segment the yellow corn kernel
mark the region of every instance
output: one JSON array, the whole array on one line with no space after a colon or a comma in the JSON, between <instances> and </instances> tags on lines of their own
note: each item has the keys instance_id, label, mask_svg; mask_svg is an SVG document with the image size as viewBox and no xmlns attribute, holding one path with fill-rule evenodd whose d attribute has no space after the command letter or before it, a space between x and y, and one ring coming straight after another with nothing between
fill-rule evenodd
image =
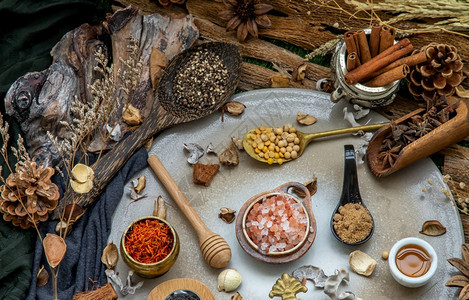
<instances>
[{"instance_id":1,"label":"yellow corn kernel","mask_svg":"<svg viewBox=\"0 0 469 300\"><path fill-rule=\"evenodd\" d=\"M274 151L275 149L275 147L271 144L269 145L268 146L268 150L270 151Z\"/></svg>"},{"instance_id":2,"label":"yellow corn kernel","mask_svg":"<svg viewBox=\"0 0 469 300\"><path fill-rule=\"evenodd\" d=\"M255 131L257 134L261 134L261 131L259 129L255 129Z\"/></svg>"},{"instance_id":3,"label":"yellow corn kernel","mask_svg":"<svg viewBox=\"0 0 469 300\"><path fill-rule=\"evenodd\" d=\"M268 152L268 149L265 145L262 150L264 153Z\"/></svg>"},{"instance_id":4,"label":"yellow corn kernel","mask_svg":"<svg viewBox=\"0 0 469 300\"><path fill-rule=\"evenodd\" d=\"M279 159L280 156L279 153L275 153L274 156L275 159Z\"/></svg>"},{"instance_id":5,"label":"yellow corn kernel","mask_svg":"<svg viewBox=\"0 0 469 300\"><path fill-rule=\"evenodd\" d=\"M261 152L260 149L256 148L255 147L254 151L257 155L258 154Z\"/></svg>"},{"instance_id":6,"label":"yellow corn kernel","mask_svg":"<svg viewBox=\"0 0 469 300\"><path fill-rule=\"evenodd\" d=\"M269 140L265 142L264 145L267 146L271 145L271 142Z\"/></svg>"},{"instance_id":7,"label":"yellow corn kernel","mask_svg":"<svg viewBox=\"0 0 469 300\"><path fill-rule=\"evenodd\" d=\"M253 142L251 145L253 149L256 149L258 145L256 142Z\"/></svg>"},{"instance_id":8,"label":"yellow corn kernel","mask_svg":"<svg viewBox=\"0 0 469 300\"><path fill-rule=\"evenodd\" d=\"M280 151L279 156L282 158L284 158L284 154L281 152Z\"/></svg>"},{"instance_id":9,"label":"yellow corn kernel","mask_svg":"<svg viewBox=\"0 0 469 300\"><path fill-rule=\"evenodd\" d=\"M268 164L273 164L274 161L273 158L269 158L267 161Z\"/></svg>"},{"instance_id":10,"label":"yellow corn kernel","mask_svg":"<svg viewBox=\"0 0 469 300\"><path fill-rule=\"evenodd\" d=\"M283 159L279 158L278 160L277 158L277 163L281 165L283 163Z\"/></svg>"}]
</instances>

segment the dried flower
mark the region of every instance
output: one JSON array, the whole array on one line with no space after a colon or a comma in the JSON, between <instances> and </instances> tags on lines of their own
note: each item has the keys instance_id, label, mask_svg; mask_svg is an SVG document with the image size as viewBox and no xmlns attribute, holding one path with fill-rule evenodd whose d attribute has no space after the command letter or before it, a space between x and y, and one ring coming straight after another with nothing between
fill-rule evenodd
<instances>
[{"instance_id":1,"label":"dried flower","mask_svg":"<svg viewBox=\"0 0 469 300\"><path fill-rule=\"evenodd\" d=\"M239 42L244 42L248 34L256 38L258 37L258 27L263 28L271 27L271 21L265 14L273 8L271 5L261 3L257 0L252 1L248 0L224 0L224 2L226 9L219 13L220 18L227 21L226 29L230 31L237 29L237 38Z\"/></svg>"}]
</instances>

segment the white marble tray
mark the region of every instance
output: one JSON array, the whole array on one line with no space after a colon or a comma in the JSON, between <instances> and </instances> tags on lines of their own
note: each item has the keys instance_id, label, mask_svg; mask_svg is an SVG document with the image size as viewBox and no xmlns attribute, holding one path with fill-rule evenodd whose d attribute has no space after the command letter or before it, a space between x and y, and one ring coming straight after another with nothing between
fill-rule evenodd
<instances>
[{"instance_id":1,"label":"white marble tray","mask_svg":"<svg viewBox=\"0 0 469 300\"><path fill-rule=\"evenodd\" d=\"M454 299L458 289L444 287L445 282L455 270L445 260L451 257L461 257L460 246L464 240L459 214L441 192L441 188L446 186L439 171L430 159L424 159L388 177L381 179L374 177L365 164L358 165L358 172L361 194L375 221L375 232L370 241L363 245L355 247L345 246L335 239L330 230L330 218L340 196L343 176L343 144L352 144L359 150L364 143L363 139L349 135L313 142L299 159L280 166L270 166L249 158L246 153L240 153L240 164L236 167L222 167L208 188L192 184L192 168L186 161L187 154L183 149L183 143L196 142L205 148L211 141L219 153L229 145L231 136L241 137L246 131L260 125L275 126L291 123L303 132L314 132L346 127L342 111L347 104L339 103L335 105L329 101L329 95L324 93L293 89L265 89L239 94L233 98L247 105L244 114L237 117L226 115L223 123L218 112L201 120L178 126L165 131L156 139L150 153L158 156L208 227L223 236L232 248L232 260L228 267L237 269L243 275L243 282L239 290L244 299L267 299L271 287L284 271L290 273L299 266L311 264L323 268L327 276L342 267L350 270L348 263L348 254L357 249L366 252L378 261L375 271L369 279L351 272L350 284L340 286L341 291L350 290L363 299ZM283 265L270 265L256 261L245 253L236 241L234 223L226 224L217 217L220 208L225 206L237 210L253 195L276 187L288 181L307 182L315 174L318 179L318 191L312 198L312 208L317 221L317 236L310 250L298 261ZM190 277L204 282L212 291L216 299L230 299L231 294L216 291L216 278L220 271L209 267L202 258L194 231L162 186L154 176L150 168L146 168L135 176L146 175L148 185L144 191L149 197L129 205L130 199L124 196L114 214L112 231L109 240L119 245L122 233L133 220L152 213L154 199L161 194L169 203L167 220L175 227L181 239L181 251L178 259L170 271L161 277L154 279L145 279L144 287L134 295L129 295L125 299L144 299L156 285L173 278ZM404 288L394 281L389 272L387 262L381 259L381 251L388 251L397 240L409 236L419 237L429 242L435 249L439 257L437 273L428 285L417 289ZM447 229L447 233L439 237L429 237L419 234L423 222L430 219L438 219ZM315 116L319 121L315 124L307 127L296 124L295 118L298 111ZM297 294L301 299L330 299L308 281L309 292ZM383 117L374 112L360 123L386 121ZM124 279L129 269L121 259L116 268ZM213 163L219 161L212 155L201 158L202 163ZM422 192L423 187L427 187L427 192ZM428 184L429 177L434 185Z\"/></svg>"}]
</instances>

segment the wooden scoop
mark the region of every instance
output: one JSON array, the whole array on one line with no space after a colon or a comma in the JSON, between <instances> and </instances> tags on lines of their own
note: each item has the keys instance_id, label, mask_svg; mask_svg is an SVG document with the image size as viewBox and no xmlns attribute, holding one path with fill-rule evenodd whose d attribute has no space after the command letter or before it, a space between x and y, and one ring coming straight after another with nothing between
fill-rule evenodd
<instances>
[{"instance_id":1,"label":"wooden scoop","mask_svg":"<svg viewBox=\"0 0 469 300\"><path fill-rule=\"evenodd\" d=\"M378 157L383 141L391 131L391 125L387 125L376 131L368 146L366 154L366 160L373 174L380 178L391 174L401 169L422 158L426 157L462 140L469 135L469 102L460 98L456 112L456 116L436 128L413 142L405 146L400 152L398 157L391 168L381 169ZM425 109L418 109L394 121L397 124L402 124L409 120L414 116L423 112ZM453 103L459 99L452 97L448 99L448 103Z\"/></svg>"},{"instance_id":2,"label":"wooden scoop","mask_svg":"<svg viewBox=\"0 0 469 300\"><path fill-rule=\"evenodd\" d=\"M156 99L150 115L139 128L123 140L97 162L92 167L95 173L92 190L88 193L82 194L75 193L71 187L67 190L58 207L54 212L53 218L57 219L67 204L74 202L84 208L94 202L114 176L131 156L138 149L150 138L158 132L173 125L187 122L204 117L219 109L232 94L237 86L240 78L241 57L236 46L232 44L220 42L210 42L189 49L176 56L166 68L159 82L157 90L158 99ZM173 82L175 75L188 66L187 62L193 54L206 49L214 52L219 56L228 71L229 77L226 83L224 97L217 98L211 106L200 109L190 109L184 106L179 106L175 103L173 95Z\"/></svg>"},{"instance_id":3,"label":"wooden scoop","mask_svg":"<svg viewBox=\"0 0 469 300\"><path fill-rule=\"evenodd\" d=\"M305 149L309 144L313 140L319 138L342 134L349 133L355 133L359 131L370 131L378 129L390 123L377 123L379 124L374 124L352 127L333 130L321 132L313 133L305 133L297 131L296 130L296 134L300 141L299 145L300 149L297 153L299 158L301 156ZM258 156L255 152L252 146L252 141L250 138L251 134L256 134L255 131L257 129L252 129L245 134L243 140L243 145L246 152L253 158L257 160L262 162L267 163L267 160ZM294 159L290 158L291 159L282 158L282 163L290 161ZM277 159L273 159L273 163L279 163Z\"/></svg>"},{"instance_id":4,"label":"wooden scoop","mask_svg":"<svg viewBox=\"0 0 469 300\"><path fill-rule=\"evenodd\" d=\"M159 179L166 188L180 209L182 211L193 227L198 235L201 251L205 259L209 265L215 268L222 268L227 266L231 259L231 251L230 247L224 239L219 235L210 231L200 218L189 202L170 175L159 159L154 154L148 158L148 163Z\"/></svg>"}]
</instances>

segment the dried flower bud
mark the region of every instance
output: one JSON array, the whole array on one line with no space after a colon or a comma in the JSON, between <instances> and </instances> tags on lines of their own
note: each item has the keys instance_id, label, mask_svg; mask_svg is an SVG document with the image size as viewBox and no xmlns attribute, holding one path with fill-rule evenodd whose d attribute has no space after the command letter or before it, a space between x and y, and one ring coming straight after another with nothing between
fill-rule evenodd
<instances>
[{"instance_id":1,"label":"dried flower bud","mask_svg":"<svg viewBox=\"0 0 469 300\"><path fill-rule=\"evenodd\" d=\"M37 286L41 287L47 284L49 279L49 274L45 268L43 264L42 266L38 272L37 275Z\"/></svg>"},{"instance_id":2,"label":"dried flower bud","mask_svg":"<svg viewBox=\"0 0 469 300\"><path fill-rule=\"evenodd\" d=\"M222 291L229 292L236 290L239 286L241 284L242 278L240 273L234 269L225 269L219 274L218 279L218 291Z\"/></svg>"}]
</instances>

